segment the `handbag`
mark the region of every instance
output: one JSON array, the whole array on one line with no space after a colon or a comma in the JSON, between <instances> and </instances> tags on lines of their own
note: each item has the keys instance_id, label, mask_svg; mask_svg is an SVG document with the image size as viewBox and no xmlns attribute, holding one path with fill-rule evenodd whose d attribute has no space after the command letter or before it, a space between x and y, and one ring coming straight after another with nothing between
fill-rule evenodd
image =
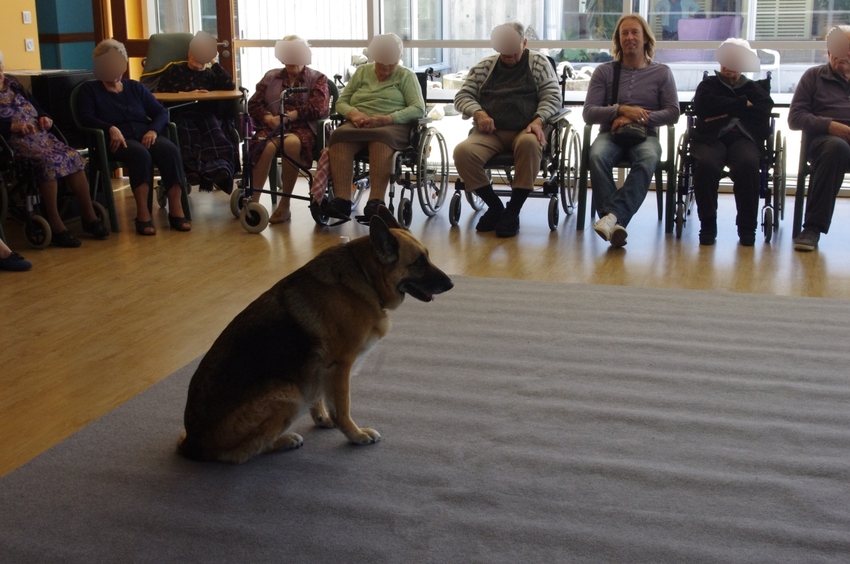
<instances>
[{"instance_id":1,"label":"handbag","mask_svg":"<svg viewBox=\"0 0 850 564\"><path fill-rule=\"evenodd\" d=\"M631 123L611 132L612 140L621 147L630 147L638 144L646 140L647 136L647 127L641 124ZM614 75L612 97L611 105L619 101L619 87L621 66L621 62L614 62Z\"/></svg>"}]
</instances>

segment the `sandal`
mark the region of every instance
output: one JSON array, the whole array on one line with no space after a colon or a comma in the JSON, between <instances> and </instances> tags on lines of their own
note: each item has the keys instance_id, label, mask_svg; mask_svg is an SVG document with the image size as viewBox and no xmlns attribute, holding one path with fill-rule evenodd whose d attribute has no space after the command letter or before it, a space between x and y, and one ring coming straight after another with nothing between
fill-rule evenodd
<instances>
[{"instance_id":1,"label":"sandal","mask_svg":"<svg viewBox=\"0 0 850 564\"><path fill-rule=\"evenodd\" d=\"M156 230L153 224L152 219L144 222L134 219L135 227L138 234L144 236L152 236L156 234Z\"/></svg>"},{"instance_id":2,"label":"sandal","mask_svg":"<svg viewBox=\"0 0 850 564\"><path fill-rule=\"evenodd\" d=\"M191 222L184 217L174 217L170 215L168 217L169 224L172 229L183 232L187 232L191 230Z\"/></svg>"}]
</instances>

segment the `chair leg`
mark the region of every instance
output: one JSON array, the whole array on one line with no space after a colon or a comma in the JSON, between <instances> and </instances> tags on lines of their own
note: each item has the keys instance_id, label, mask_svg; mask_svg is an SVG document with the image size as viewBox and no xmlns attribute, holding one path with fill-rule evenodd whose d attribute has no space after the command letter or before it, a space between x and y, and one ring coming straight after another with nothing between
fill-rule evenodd
<instances>
[{"instance_id":1,"label":"chair leg","mask_svg":"<svg viewBox=\"0 0 850 564\"><path fill-rule=\"evenodd\" d=\"M272 207L277 203L278 181L279 176L278 163L278 157L274 157L271 162L269 173L269 183L271 195Z\"/></svg>"},{"instance_id":2,"label":"chair leg","mask_svg":"<svg viewBox=\"0 0 850 564\"><path fill-rule=\"evenodd\" d=\"M797 238L802 230L803 217L805 204L805 198L806 176L805 172L801 171L798 175L795 197L794 215L793 222L792 237Z\"/></svg>"}]
</instances>

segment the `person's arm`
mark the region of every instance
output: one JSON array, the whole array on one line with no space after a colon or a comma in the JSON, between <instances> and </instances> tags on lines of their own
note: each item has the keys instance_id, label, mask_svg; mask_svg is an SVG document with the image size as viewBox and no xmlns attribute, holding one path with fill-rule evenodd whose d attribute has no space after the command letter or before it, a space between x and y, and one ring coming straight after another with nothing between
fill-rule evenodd
<instances>
[{"instance_id":1,"label":"person's arm","mask_svg":"<svg viewBox=\"0 0 850 564\"><path fill-rule=\"evenodd\" d=\"M558 80L548 59L541 54L538 63L538 72L534 74L537 85L539 102L535 116L543 123L560 111L563 105Z\"/></svg>"},{"instance_id":2,"label":"person's arm","mask_svg":"<svg viewBox=\"0 0 850 564\"><path fill-rule=\"evenodd\" d=\"M339 97L336 106L336 112L345 118L356 108L349 104L352 97L357 91L361 82L364 70L369 65L361 65L355 72L349 80Z\"/></svg>"},{"instance_id":3,"label":"person's arm","mask_svg":"<svg viewBox=\"0 0 850 564\"><path fill-rule=\"evenodd\" d=\"M172 64L164 70L156 86L156 92L180 92L181 90L180 86L177 82L175 70L177 65Z\"/></svg>"},{"instance_id":4,"label":"person's arm","mask_svg":"<svg viewBox=\"0 0 850 564\"><path fill-rule=\"evenodd\" d=\"M109 136L109 131L113 124L101 118L102 112L98 114L98 109L101 105L98 100L99 95L96 89L103 86L101 83L92 81L84 84L80 88L79 96L77 102L77 111L80 124L84 126L103 130L106 135Z\"/></svg>"},{"instance_id":5,"label":"person's arm","mask_svg":"<svg viewBox=\"0 0 850 564\"><path fill-rule=\"evenodd\" d=\"M390 114L394 124L405 124L423 117L425 114L425 105L421 88L415 73L404 68L403 77L399 86L404 96L406 107Z\"/></svg>"},{"instance_id":6,"label":"person's arm","mask_svg":"<svg viewBox=\"0 0 850 564\"><path fill-rule=\"evenodd\" d=\"M713 78L708 78L700 83L697 88L694 99L694 111L698 119L705 121L722 116L728 117L732 113L746 108L747 104L747 96L744 94L737 96L725 96L717 92L716 85L712 83Z\"/></svg>"},{"instance_id":7,"label":"person's arm","mask_svg":"<svg viewBox=\"0 0 850 564\"><path fill-rule=\"evenodd\" d=\"M604 64L597 67L592 74L583 109L583 121L588 124L601 124L604 130L609 128L610 124L619 116L619 104L607 105L609 83L613 91L613 65Z\"/></svg>"},{"instance_id":8,"label":"person's arm","mask_svg":"<svg viewBox=\"0 0 850 564\"><path fill-rule=\"evenodd\" d=\"M742 115L747 115L756 116L757 119L768 121L774 105L774 101L768 92L763 88L753 83L746 93L748 104L741 110L738 113Z\"/></svg>"},{"instance_id":9,"label":"person's arm","mask_svg":"<svg viewBox=\"0 0 850 564\"><path fill-rule=\"evenodd\" d=\"M801 130L811 135L828 134L832 118L816 116L813 112L814 99L819 72L822 67L815 67L805 72L801 78L795 90L789 110L788 124L791 130Z\"/></svg>"},{"instance_id":10,"label":"person's arm","mask_svg":"<svg viewBox=\"0 0 850 564\"><path fill-rule=\"evenodd\" d=\"M237 87L230 74L216 61L209 69L211 73L212 77L210 90L233 90Z\"/></svg>"},{"instance_id":11,"label":"person's arm","mask_svg":"<svg viewBox=\"0 0 850 564\"><path fill-rule=\"evenodd\" d=\"M678 122L680 114L680 110L677 90L674 77L671 70L666 66L666 75L662 78L659 90L659 103L660 109L651 111L646 125L655 127L665 125L671 125Z\"/></svg>"},{"instance_id":12,"label":"person's arm","mask_svg":"<svg viewBox=\"0 0 850 564\"><path fill-rule=\"evenodd\" d=\"M153 131L158 135L162 133L168 121L168 112L160 102L141 83L132 80L128 80L124 83L126 87L132 88L143 107L146 114L150 120L149 130Z\"/></svg>"},{"instance_id":13,"label":"person's arm","mask_svg":"<svg viewBox=\"0 0 850 564\"><path fill-rule=\"evenodd\" d=\"M468 119L474 116L476 111L483 110L478 100L480 89L482 85L489 73L489 67L487 59L473 66L469 71L460 89L454 99L454 105L456 110L461 113L464 119Z\"/></svg>"},{"instance_id":14,"label":"person's arm","mask_svg":"<svg viewBox=\"0 0 850 564\"><path fill-rule=\"evenodd\" d=\"M254 93L250 98L247 105L249 114L255 126L260 128L264 127L264 122L266 110L265 101L265 92L276 71L270 71L256 84Z\"/></svg>"}]
</instances>

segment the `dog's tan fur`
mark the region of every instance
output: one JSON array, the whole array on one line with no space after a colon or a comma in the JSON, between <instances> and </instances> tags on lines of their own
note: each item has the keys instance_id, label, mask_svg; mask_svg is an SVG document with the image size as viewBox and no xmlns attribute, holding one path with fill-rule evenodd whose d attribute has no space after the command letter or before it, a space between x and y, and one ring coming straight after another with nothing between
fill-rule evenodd
<instances>
[{"instance_id":1,"label":"dog's tan fur","mask_svg":"<svg viewBox=\"0 0 850 564\"><path fill-rule=\"evenodd\" d=\"M390 329L388 311L400 306L406 293L425 301L453 287L449 278L429 261L427 249L400 226L383 206L370 222L370 235L327 250L262 294L227 326L201 362L190 383L184 421L186 430L177 450L188 458L243 463L259 453L301 447L303 437L287 431L295 420L309 409L316 426L337 427L354 444L371 444L381 439L376 430L358 427L350 416L350 374L357 361Z\"/></svg>"}]
</instances>

